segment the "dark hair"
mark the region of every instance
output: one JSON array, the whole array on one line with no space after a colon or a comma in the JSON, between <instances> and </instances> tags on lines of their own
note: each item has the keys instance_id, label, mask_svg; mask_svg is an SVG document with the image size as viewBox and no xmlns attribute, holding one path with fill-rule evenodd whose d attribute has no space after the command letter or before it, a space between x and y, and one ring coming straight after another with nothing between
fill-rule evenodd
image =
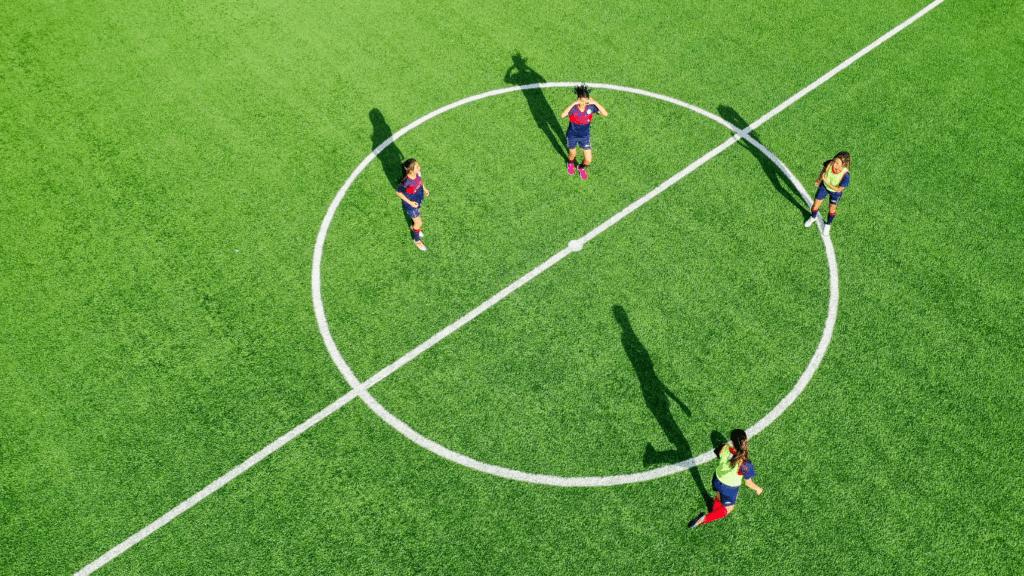
<instances>
[{"instance_id":1,"label":"dark hair","mask_svg":"<svg viewBox=\"0 0 1024 576\"><path fill-rule=\"evenodd\" d=\"M730 461L730 466L735 467L741 465L748 459L748 446L749 442L744 430L740 429L734 429L731 433L731 438L735 452Z\"/></svg>"},{"instance_id":2,"label":"dark hair","mask_svg":"<svg viewBox=\"0 0 1024 576\"><path fill-rule=\"evenodd\" d=\"M845 151L841 151L834 156L833 160L838 159L842 160L843 166L847 169L849 169L851 164L851 156L849 152Z\"/></svg>"},{"instance_id":3,"label":"dark hair","mask_svg":"<svg viewBox=\"0 0 1024 576\"><path fill-rule=\"evenodd\" d=\"M590 97L590 91L589 87L585 84L581 84L574 87L574 91L577 97L577 98Z\"/></svg>"},{"instance_id":4,"label":"dark hair","mask_svg":"<svg viewBox=\"0 0 1024 576\"><path fill-rule=\"evenodd\" d=\"M403 184L407 176L413 165L417 163L417 160L414 158L409 158L402 163L402 171L398 179L397 185L401 186Z\"/></svg>"}]
</instances>

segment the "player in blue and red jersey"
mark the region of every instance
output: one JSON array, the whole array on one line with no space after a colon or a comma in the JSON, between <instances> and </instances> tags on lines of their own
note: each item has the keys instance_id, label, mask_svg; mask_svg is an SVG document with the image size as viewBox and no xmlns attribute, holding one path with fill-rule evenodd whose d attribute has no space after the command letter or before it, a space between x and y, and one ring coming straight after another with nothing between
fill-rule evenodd
<instances>
[{"instance_id":1,"label":"player in blue and red jersey","mask_svg":"<svg viewBox=\"0 0 1024 576\"><path fill-rule=\"evenodd\" d=\"M423 184L420 164L415 159L411 158L404 161L402 165L404 175L399 183L399 189L396 193L402 201L406 213L412 221L411 227L413 234L413 239L416 246L423 251L427 250L422 241L422 220L420 212L424 197L430 195L429 191Z\"/></svg>"},{"instance_id":2,"label":"player in blue and red jersey","mask_svg":"<svg viewBox=\"0 0 1024 576\"><path fill-rule=\"evenodd\" d=\"M736 429L731 432L732 446L726 444L719 449L718 456L718 462L712 484L713 488L718 492L710 512L705 514L701 514L689 524L690 529L726 517L734 509L742 483L760 495L764 492L753 480L755 473L753 465L749 458L748 449L748 439L744 430Z\"/></svg>"},{"instance_id":3,"label":"player in blue and red jersey","mask_svg":"<svg viewBox=\"0 0 1024 576\"><path fill-rule=\"evenodd\" d=\"M810 227L817 218L819 209L825 198L829 197L829 215L823 230L824 235L829 235L831 224L835 217L838 203L841 199L843 192L850 182L850 173L851 157L849 152L844 151L836 154L833 159L824 163L822 170L814 183L818 187L812 207L810 216L805 223L805 227Z\"/></svg>"},{"instance_id":4,"label":"player in blue and red jersey","mask_svg":"<svg viewBox=\"0 0 1024 576\"><path fill-rule=\"evenodd\" d=\"M575 160L577 152L577 146L583 149L584 155L584 162L579 168L580 177L585 181L588 177L586 169L593 161L593 157L591 148L590 125L594 112L604 116L608 116L607 110L599 103L590 96L589 89L584 83L574 88L577 99L562 112L561 118L569 117L570 122L567 132L568 161L567 166L568 174L574 175L576 167Z\"/></svg>"}]
</instances>

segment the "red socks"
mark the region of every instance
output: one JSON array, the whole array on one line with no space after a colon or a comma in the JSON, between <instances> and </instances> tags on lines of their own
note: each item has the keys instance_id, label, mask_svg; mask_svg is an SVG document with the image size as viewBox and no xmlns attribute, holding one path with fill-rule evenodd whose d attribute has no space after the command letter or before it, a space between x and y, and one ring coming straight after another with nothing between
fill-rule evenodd
<instances>
[{"instance_id":1,"label":"red socks","mask_svg":"<svg viewBox=\"0 0 1024 576\"><path fill-rule=\"evenodd\" d=\"M719 519L723 518L728 515L729 511L721 504L720 500L717 496L716 498L711 512L707 514L702 524L706 524Z\"/></svg>"}]
</instances>

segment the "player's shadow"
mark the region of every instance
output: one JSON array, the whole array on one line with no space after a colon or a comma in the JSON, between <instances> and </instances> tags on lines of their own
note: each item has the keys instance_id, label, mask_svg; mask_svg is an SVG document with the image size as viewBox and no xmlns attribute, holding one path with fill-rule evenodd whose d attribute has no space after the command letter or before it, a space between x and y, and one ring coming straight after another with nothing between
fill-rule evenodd
<instances>
[{"instance_id":1,"label":"player's shadow","mask_svg":"<svg viewBox=\"0 0 1024 576\"><path fill-rule=\"evenodd\" d=\"M765 173L778 193L800 210L805 216L810 214L809 208L792 183L781 169L758 149L743 138L738 142L757 159ZM749 124L742 116L731 107L724 105L719 105L718 112L721 117L741 129L747 128ZM749 133L752 138L760 142L760 138L754 130Z\"/></svg>"},{"instance_id":2,"label":"player's shadow","mask_svg":"<svg viewBox=\"0 0 1024 576\"><path fill-rule=\"evenodd\" d=\"M529 108L539 129L544 133L557 153L567 162L568 156L563 143L565 134L558 117L552 109L541 88L534 88L521 91L525 98ZM527 60L518 51L511 55L512 65L505 73L504 82L511 85L523 86L532 84L545 83L545 78L527 64Z\"/></svg>"},{"instance_id":3,"label":"player's shadow","mask_svg":"<svg viewBox=\"0 0 1024 576\"><path fill-rule=\"evenodd\" d=\"M627 313L621 306L615 305L612 309L614 317L622 329L621 342L638 378L645 403L674 449L658 451L648 442L643 455L643 463L645 467L657 464L673 464L692 458L693 454L689 444L670 411L670 400L675 402L687 416L691 415L689 408L661 381L656 372L650 355L633 330ZM705 488L697 467L693 466L690 470L692 476L705 501L710 501L710 496Z\"/></svg>"},{"instance_id":4,"label":"player's shadow","mask_svg":"<svg viewBox=\"0 0 1024 576\"><path fill-rule=\"evenodd\" d=\"M399 185L399 181L403 175L402 164L405 158L395 142L391 142L377 155L390 190L396 190ZM375 108L368 113L373 129L371 140L372 149L375 149L393 136L393 132L379 109ZM411 227L412 221L402 209L403 216L407 226ZM401 203L400 199L395 196L395 200ZM410 228L410 238L412 238L412 233Z\"/></svg>"}]
</instances>

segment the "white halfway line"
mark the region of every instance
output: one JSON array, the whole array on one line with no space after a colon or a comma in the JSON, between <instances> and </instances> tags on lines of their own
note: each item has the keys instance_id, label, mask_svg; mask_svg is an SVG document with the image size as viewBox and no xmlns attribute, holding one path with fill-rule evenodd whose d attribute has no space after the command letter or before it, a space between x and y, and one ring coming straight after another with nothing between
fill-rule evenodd
<instances>
[{"instance_id":1,"label":"white halfway line","mask_svg":"<svg viewBox=\"0 0 1024 576\"><path fill-rule=\"evenodd\" d=\"M212 482L204 488L75 573L74 576L85 576L93 573L151 534L207 497L325 418L339 409L369 386L359 383L350 370L344 376L353 389L243 462ZM944 0L936 0L893 29L751 124L743 132L744 136L844 69L848 67L875 48L944 2ZM737 135L715 149L719 152L741 138Z\"/></svg>"}]
</instances>

